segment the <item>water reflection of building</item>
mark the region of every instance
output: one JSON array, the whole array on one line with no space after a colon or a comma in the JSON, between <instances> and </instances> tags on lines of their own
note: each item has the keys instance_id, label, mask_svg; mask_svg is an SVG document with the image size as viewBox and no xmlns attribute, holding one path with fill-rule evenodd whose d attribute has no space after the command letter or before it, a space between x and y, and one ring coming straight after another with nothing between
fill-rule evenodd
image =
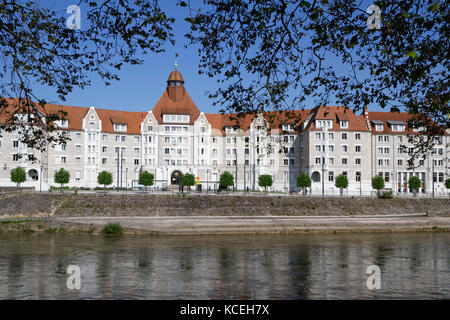
<instances>
[{"instance_id":1,"label":"water reflection of building","mask_svg":"<svg viewBox=\"0 0 450 320\"><path fill-rule=\"evenodd\" d=\"M202 237L122 238L112 243L100 237L84 238L71 237L54 241L47 236L35 242L33 236L28 240L10 244L0 241L0 298L67 299L89 298L104 299L129 298L164 299L295 299L398 298L446 298L450 297L449 282L450 235L434 234L318 235L239 237ZM70 291L66 287L67 276L66 269L69 264L77 264L81 267L82 289ZM366 285L366 267L373 263L381 268L381 290L369 291Z\"/></svg>"}]
</instances>

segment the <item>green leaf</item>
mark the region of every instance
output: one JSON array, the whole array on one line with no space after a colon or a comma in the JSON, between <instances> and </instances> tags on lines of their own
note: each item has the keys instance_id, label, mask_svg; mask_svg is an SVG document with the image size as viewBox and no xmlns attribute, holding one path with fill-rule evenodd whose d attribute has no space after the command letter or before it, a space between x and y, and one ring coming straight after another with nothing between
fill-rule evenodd
<instances>
[{"instance_id":1,"label":"green leaf","mask_svg":"<svg viewBox=\"0 0 450 320\"><path fill-rule=\"evenodd\" d=\"M301 6L309 8L311 7L311 4L309 2L305 1L301 1Z\"/></svg>"},{"instance_id":2,"label":"green leaf","mask_svg":"<svg viewBox=\"0 0 450 320\"><path fill-rule=\"evenodd\" d=\"M408 56L412 58L413 59L417 59L418 57L418 55L415 51L411 51L407 53L406 56Z\"/></svg>"}]
</instances>

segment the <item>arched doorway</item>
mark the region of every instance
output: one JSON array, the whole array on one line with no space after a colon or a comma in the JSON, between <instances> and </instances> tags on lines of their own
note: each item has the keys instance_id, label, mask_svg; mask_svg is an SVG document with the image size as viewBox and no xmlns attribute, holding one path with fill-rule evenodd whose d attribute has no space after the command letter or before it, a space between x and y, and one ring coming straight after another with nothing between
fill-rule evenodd
<instances>
[{"instance_id":1,"label":"arched doorway","mask_svg":"<svg viewBox=\"0 0 450 320\"><path fill-rule=\"evenodd\" d=\"M38 181L38 174L37 170L33 169L30 169L28 172L28 176L30 177L32 181Z\"/></svg>"},{"instance_id":2,"label":"arched doorway","mask_svg":"<svg viewBox=\"0 0 450 320\"><path fill-rule=\"evenodd\" d=\"M321 178L320 173L318 171L314 171L316 172L313 172L311 178L313 182L320 182Z\"/></svg>"},{"instance_id":3,"label":"arched doorway","mask_svg":"<svg viewBox=\"0 0 450 320\"><path fill-rule=\"evenodd\" d=\"M181 183L181 179L183 174L178 170L174 171L173 171L171 175L171 184L174 185L180 185Z\"/></svg>"}]
</instances>

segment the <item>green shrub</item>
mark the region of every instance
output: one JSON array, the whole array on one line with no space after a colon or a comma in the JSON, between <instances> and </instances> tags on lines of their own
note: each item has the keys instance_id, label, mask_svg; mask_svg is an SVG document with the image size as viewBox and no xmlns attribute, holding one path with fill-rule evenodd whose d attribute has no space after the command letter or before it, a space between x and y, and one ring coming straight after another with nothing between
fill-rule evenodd
<instances>
[{"instance_id":1,"label":"green shrub","mask_svg":"<svg viewBox=\"0 0 450 320\"><path fill-rule=\"evenodd\" d=\"M106 171L101 171L98 175L97 180L98 184L103 185L104 185L105 190L107 185L111 185L113 181L112 174L109 172L105 170Z\"/></svg>"},{"instance_id":2,"label":"green shrub","mask_svg":"<svg viewBox=\"0 0 450 320\"><path fill-rule=\"evenodd\" d=\"M123 234L123 230L122 226L118 223L108 223L103 227L102 232L104 234L115 235L119 235Z\"/></svg>"},{"instance_id":3,"label":"green shrub","mask_svg":"<svg viewBox=\"0 0 450 320\"><path fill-rule=\"evenodd\" d=\"M63 184L65 184L69 183L70 179L70 173L66 170L63 168L59 169L61 170L56 171L54 175L54 179L55 183L61 184L61 190L63 190Z\"/></svg>"},{"instance_id":4,"label":"green shrub","mask_svg":"<svg viewBox=\"0 0 450 320\"><path fill-rule=\"evenodd\" d=\"M383 178L380 176L376 176L372 178L372 187L378 191L379 190L383 189L385 187L385 183Z\"/></svg>"},{"instance_id":5,"label":"green shrub","mask_svg":"<svg viewBox=\"0 0 450 320\"><path fill-rule=\"evenodd\" d=\"M265 188L265 192L267 192L267 187L271 187L273 182L272 180L272 176L270 175L260 175L258 181L258 185Z\"/></svg>"},{"instance_id":6,"label":"green shrub","mask_svg":"<svg viewBox=\"0 0 450 320\"><path fill-rule=\"evenodd\" d=\"M17 188L19 188L20 184L26 181L26 174L24 169L20 167L18 167L10 171L10 180L15 183L17 184Z\"/></svg>"},{"instance_id":7,"label":"green shrub","mask_svg":"<svg viewBox=\"0 0 450 320\"><path fill-rule=\"evenodd\" d=\"M152 186L154 183L154 176L153 174L148 172L149 171L143 171L139 176L139 184L142 185L146 187L148 186Z\"/></svg>"},{"instance_id":8,"label":"green shrub","mask_svg":"<svg viewBox=\"0 0 450 320\"><path fill-rule=\"evenodd\" d=\"M307 187L311 187L311 179L307 174L303 173L297 177L297 187L303 189L303 194L306 194L306 189Z\"/></svg>"},{"instance_id":9,"label":"green shrub","mask_svg":"<svg viewBox=\"0 0 450 320\"><path fill-rule=\"evenodd\" d=\"M230 172L226 171L220 175L219 186L222 188L232 187L234 184L234 177Z\"/></svg>"},{"instance_id":10,"label":"green shrub","mask_svg":"<svg viewBox=\"0 0 450 320\"><path fill-rule=\"evenodd\" d=\"M181 185L184 187L190 187L195 185L195 178L194 174L188 173L187 173L183 175L181 179Z\"/></svg>"},{"instance_id":11,"label":"green shrub","mask_svg":"<svg viewBox=\"0 0 450 320\"><path fill-rule=\"evenodd\" d=\"M393 192L391 191L383 191L382 193L378 195L378 198L385 199L392 199L393 197Z\"/></svg>"}]
</instances>

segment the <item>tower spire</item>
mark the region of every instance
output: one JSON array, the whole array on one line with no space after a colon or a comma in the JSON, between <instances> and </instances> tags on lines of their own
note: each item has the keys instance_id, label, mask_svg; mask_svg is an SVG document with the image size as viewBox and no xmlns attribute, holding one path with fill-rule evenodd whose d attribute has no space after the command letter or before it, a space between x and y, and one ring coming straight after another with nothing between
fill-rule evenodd
<instances>
[{"instance_id":1,"label":"tower spire","mask_svg":"<svg viewBox=\"0 0 450 320\"><path fill-rule=\"evenodd\" d=\"M176 53L175 56L174 68L176 71L178 66L177 57L178 57L178 53Z\"/></svg>"}]
</instances>

